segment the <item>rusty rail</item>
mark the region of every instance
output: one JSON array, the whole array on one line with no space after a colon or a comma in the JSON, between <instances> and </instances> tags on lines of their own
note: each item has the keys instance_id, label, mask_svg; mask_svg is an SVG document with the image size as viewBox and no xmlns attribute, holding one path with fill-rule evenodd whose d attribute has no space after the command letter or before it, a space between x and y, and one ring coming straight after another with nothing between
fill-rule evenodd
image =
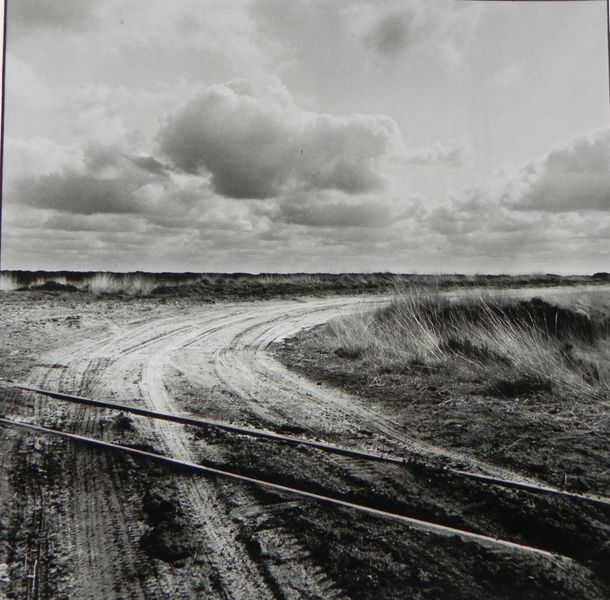
<instances>
[{"instance_id":1,"label":"rusty rail","mask_svg":"<svg viewBox=\"0 0 610 600\"><path fill-rule=\"evenodd\" d=\"M0 386L31 392L68 402L120 411L140 416L204 428L213 428L251 437L270 440L275 442L314 448L327 452L359 459L393 464L403 466L417 465L426 468L426 464L413 458L407 458L346 448L323 442L279 434L274 432L205 419L170 414L133 406L114 403L37 388L12 382L0 381ZM550 486L530 482L511 480L445 467L444 471L449 474L473 480L481 483L514 489L518 489L533 493L557 496L593 504L606 508L610 508L610 498L573 492Z\"/></svg>"},{"instance_id":2,"label":"rusty rail","mask_svg":"<svg viewBox=\"0 0 610 600\"><path fill-rule=\"evenodd\" d=\"M302 489L283 485L269 481L246 476L221 469L197 464L96 439L3 418L0 418L0 425L27 429L36 433L58 436L80 444L124 454L174 468L183 471L219 477L272 490L276 492L287 493L328 505L344 508L382 518L392 520L413 528L446 536L456 536L467 542L475 542L485 547L494 548L500 547L513 551L517 551L536 555L553 560L568 562L573 559L546 550L501 539L418 519L401 514L378 509L374 507L355 503L336 497L319 494Z\"/></svg>"}]
</instances>

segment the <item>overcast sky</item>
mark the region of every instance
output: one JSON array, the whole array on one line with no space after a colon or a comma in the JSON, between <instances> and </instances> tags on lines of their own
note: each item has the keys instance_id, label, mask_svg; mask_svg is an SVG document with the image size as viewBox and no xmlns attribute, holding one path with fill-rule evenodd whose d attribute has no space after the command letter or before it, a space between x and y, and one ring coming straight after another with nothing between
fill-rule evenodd
<instances>
[{"instance_id":1,"label":"overcast sky","mask_svg":"<svg viewBox=\"0 0 610 600\"><path fill-rule=\"evenodd\" d=\"M605 2L474 2L459 0L9 0L2 254L3 269L228 271L581 272L610 271L610 143Z\"/></svg>"}]
</instances>

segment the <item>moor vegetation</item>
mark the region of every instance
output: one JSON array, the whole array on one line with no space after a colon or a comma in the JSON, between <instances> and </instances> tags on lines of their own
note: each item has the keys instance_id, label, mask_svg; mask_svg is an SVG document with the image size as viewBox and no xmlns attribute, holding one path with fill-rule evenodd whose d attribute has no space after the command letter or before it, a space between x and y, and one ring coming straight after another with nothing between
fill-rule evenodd
<instances>
[{"instance_id":1,"label":"moor vegetation","mask_svg":"<svg viewBox=\"0 0 610 600\"><path fill-rule=\"evenodd\" d=\"M97 295L155 296L168 297L175 296L208 299L262 298L304 294L347 293L390 293L398 286L418 286L427 288L442 289L466 287L501 287L575 285L610 282L610 273L597 273L591 276L561 276L553 274L525 275L471 275L457 274L441 275L381 273L212 273L158 273L140 272L120 273L92 271L88 272L70 271L2 271L0 275L0 291L31 291L91 293Z\"/></svg>"},{"instance_id":2,"label":"moor vegetation","mask_svg":"<svg viewBox=\"0 0 610 600\"><path fill-rule=\"evenodd\" d=\"M539 298L525 300L499 296L471 295L460 297L415 291L398 294L388 306L374 312L362 313L332 321L318 333L320 340L335 352L351 358L363 358L372 368L389 371L411 367L434 369L441 365L450 367L456 378L484 378L499 386L551 390L560 394L584 394L588 396L607 397L610 390L607 363L608 343L610 336L610 311L602 305L584 307L582 298L579 305L559 306Z\"/></svg>"},{"instance_id":3,"label":"moor vegetation","mask_svg":"<svg viewBox=\"0 0 610 600\"><path fill-rule=\"evenodd\" d=\"M276 356L287 366L316 381L346 390L355 399L389 414L411 439L450 449L535 476L559 486L610 495L610 471L607 459L610 445L610 298L607 287L547 290L542 297L526 296L527 290L484 294L480 290L430 291L420 288L398 292L390 303L377 310L346 315L286 340L276 348Z\"/></svg>"}]
</instances>

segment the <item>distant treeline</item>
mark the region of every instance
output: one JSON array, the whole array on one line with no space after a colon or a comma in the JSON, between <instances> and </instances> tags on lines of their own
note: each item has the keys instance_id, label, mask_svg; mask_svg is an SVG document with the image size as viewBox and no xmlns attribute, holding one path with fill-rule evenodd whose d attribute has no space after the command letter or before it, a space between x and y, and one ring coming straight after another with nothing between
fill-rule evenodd
<instances>
[{"instance_id":1,"label":"distant treeline","mask_svg":"<svg viewBox=\"0 0 610 600\"><path fill-rule=\"evenodd\" d=\"M570 285L610 281L610 274L605 272L588 275L563 276L552 274L509 275L503 274L485 275L446 274L446 275L380 272L376 273L219 273L171 272L153 273L140 271L127 273L92 271L15 271L0 271L0 288L5 291L25 291L29 290L79 292L102 294L202 296L211 298L238 297L264 297L290 294L325 293L337 292L350 293L384 291L406 286L445 288L449 287L478 286Z\"/></svg>"}]
</instances>

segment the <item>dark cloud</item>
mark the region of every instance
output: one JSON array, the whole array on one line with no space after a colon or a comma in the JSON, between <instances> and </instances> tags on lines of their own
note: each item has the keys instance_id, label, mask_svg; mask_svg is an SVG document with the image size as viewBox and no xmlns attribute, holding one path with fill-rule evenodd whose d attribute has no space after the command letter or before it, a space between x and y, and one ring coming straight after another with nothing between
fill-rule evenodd
<instances>
[{"instance_id":1,"label":"dark cloud","mask_svg":"<svg viewBox=\"0 0 610 600\"><path fill-rule=\"evenodd\" d=\"M140 212L142 208L142 202L134 198L133 193L135 189L133 180L127 179L102 179L87 175L66 173L22 180L16 184L16 196L20 204L33 207L52 209L68 213L89 215L93 214L116 213L126 214Z\"/></svg>"},{"instance_id":2,"label":"dark cloud","mask_svg":"<svg viewBox=\"0 0 610 600\"><path fill-rule=\"evenodd\" d=\"M96 20L95 12L96 4L93 0L7 0L8 9L8 19L12 26L24 30L44 28L63 29L84 29Z\"/></svg>"},{"instance_id":3,"label":"dark cloud","mask_svg":"<svg viewBox=\"0 0 610 600\"><path fill-rule=\"evenodd\" d=\"M138 167L143 170L156 175L161 175L165 173L168 167L153 157L151 156L130 156L129 159Z\"/></svg>"},{"instance_id":4,"label":"dark cloud","mask_svg":"<svg viewBox=\"0 0 610 600\"><path fill-rule=\"evenodd\" d=\"M579 136L569 142L553 149L542 161L529 163L521 171L519 177L508 185L503 195L503 204L515 210L531 210L551 212L592 211L610 211L610 129Z\"/></svg>"},{"instance_id":5,"label":"dark cloud","mask_svg":"<svg viewBox=\"0 0 610 600\"><path fill-rule=\"evenodd\" d=\"M413 19L412 15L408 14L395 13L387 16L379 22L371 32L363 39L366 46L371 47L383 54L390 55L397 54L411 42L412 35Z\"/></svg>"},{"instance_id":6,"label":"dark cloud","mask_svg":"<svg viewBox=\"0 0 610 600\"><path fill-rule=\"evenodd\" d=\"M191 174L210 172L215 190L220 194L235 198L271 198L293 188L335 189L354 194L378 188L383 182L375 167L375 161L389 151L394 140L401 136L394 120L382 115L358 115L338 116L299 111L285 89L279 84L258 87L245 81L235 81L224 85L211 86L205 93L175 113L166 123L159 135L160 150L180 169Z\"/></svg>"},{"instance_id":7,"label":"dark cloud","mask_svg":"<svg viewBox=\"0 0 610 600\"><path fill-rule=\"evenodd\" d=\"M363 38L363 43L366 47L371 48L384 55L389 56L397 55L404 50L425 40L441 27L443 20L443 14L428 10L428 3L411 2L397 11L387 15L377 22L374 26Z\"/></svg>"}]
</instances>

